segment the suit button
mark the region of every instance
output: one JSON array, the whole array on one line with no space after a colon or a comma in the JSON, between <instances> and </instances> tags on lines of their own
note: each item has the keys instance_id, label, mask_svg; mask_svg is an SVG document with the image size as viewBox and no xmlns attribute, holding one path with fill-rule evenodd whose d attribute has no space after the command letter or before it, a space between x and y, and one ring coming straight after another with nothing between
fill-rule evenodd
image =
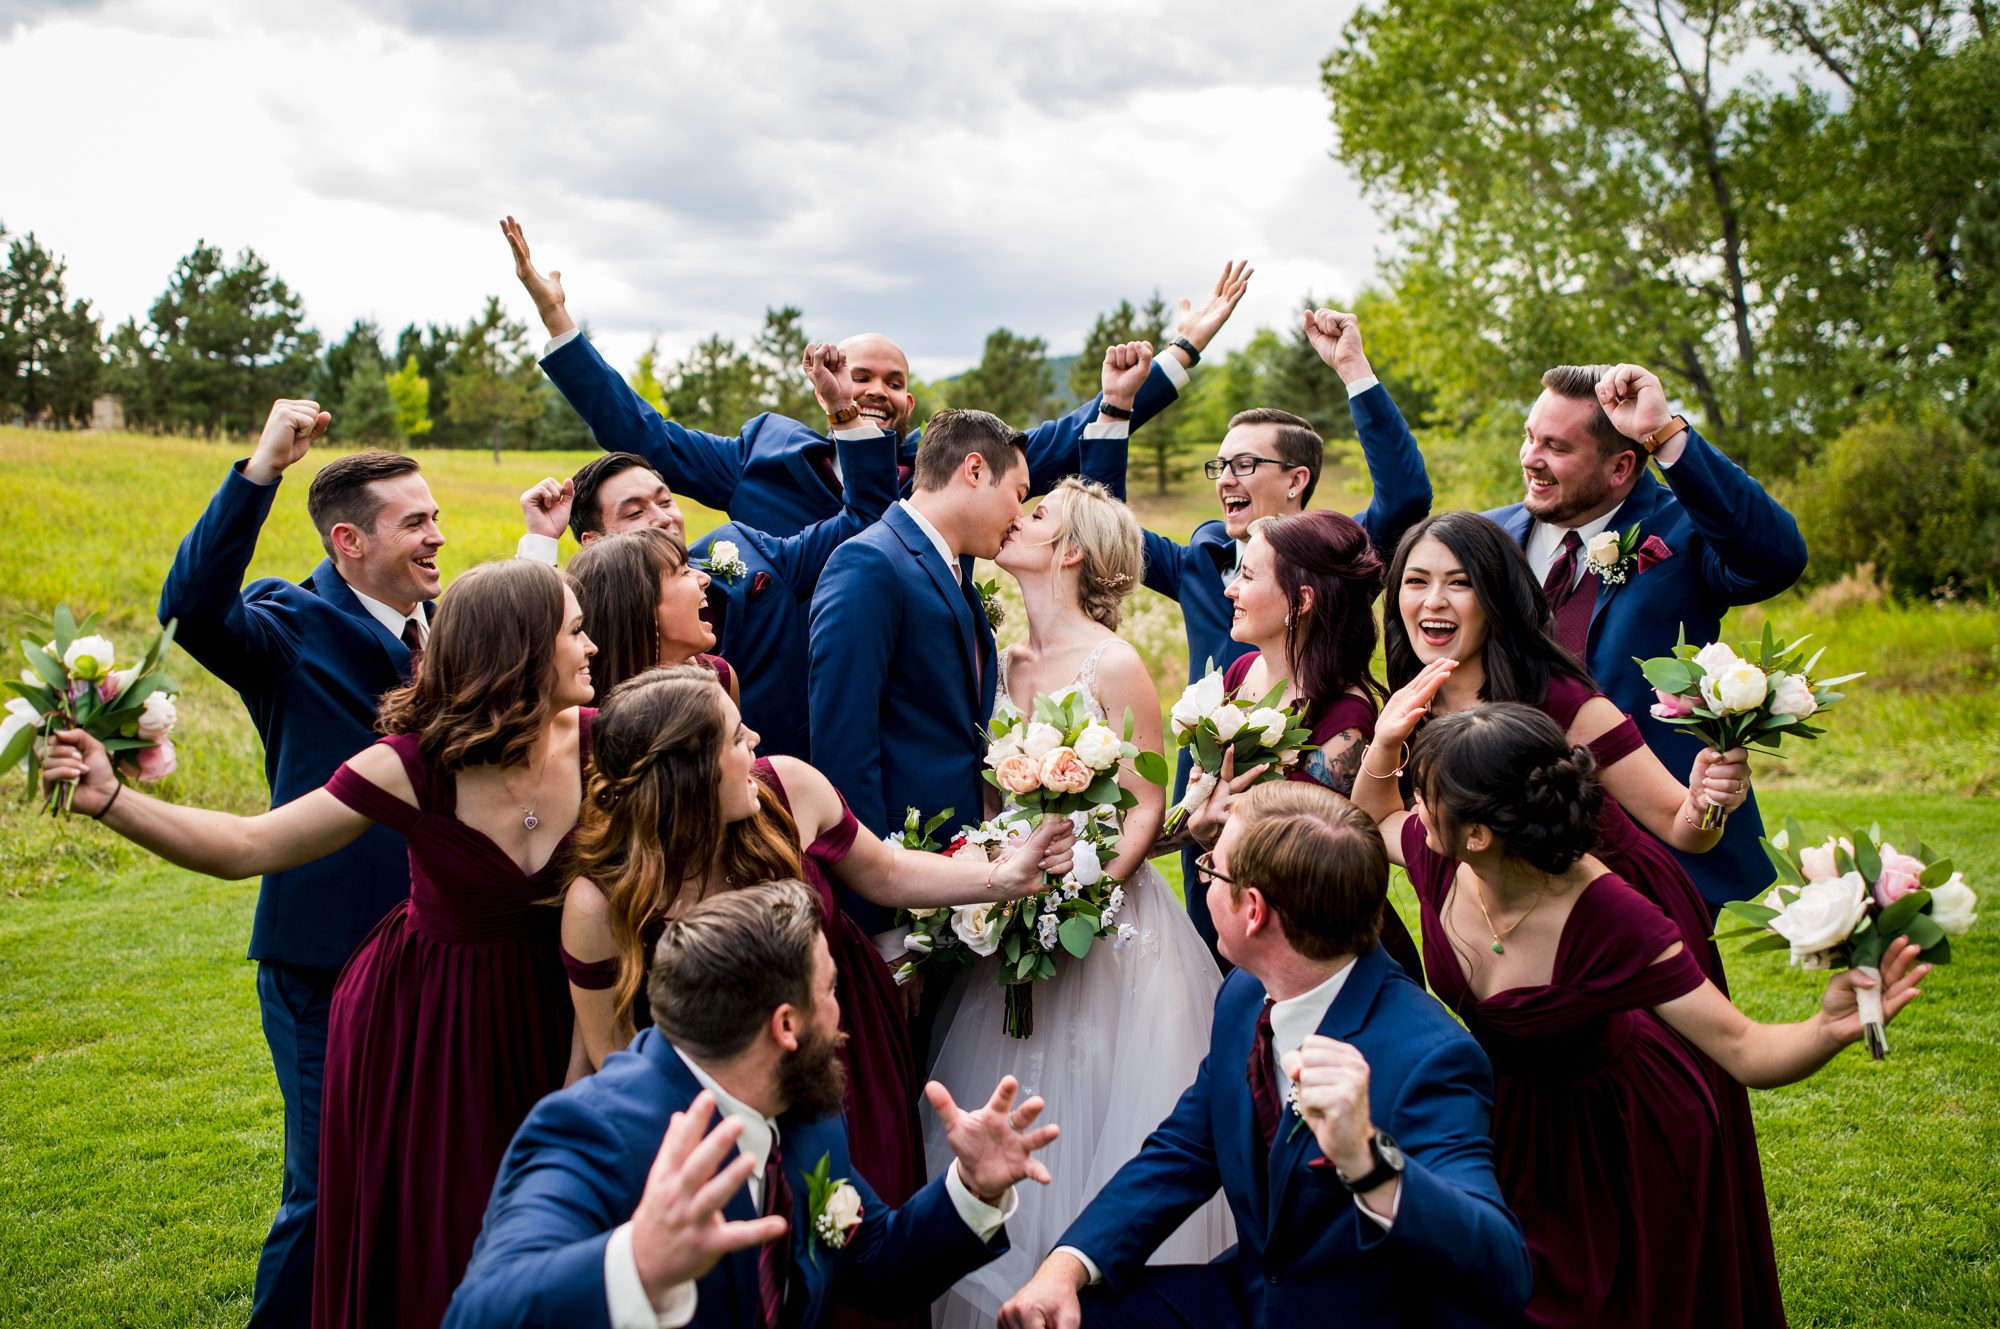
<instances>
[{"instance_id":1,"label":"suit button","mask_svg":"<svg viewBox=\"0 0 2000 1329\"><path fill-rule=\"evenodd\" d=\"M1280 1281L1280 1276L1276 1273L1268 1273L1267 1280L1270 1284L1277 1285Z\"/></svg>"}]
</instances>

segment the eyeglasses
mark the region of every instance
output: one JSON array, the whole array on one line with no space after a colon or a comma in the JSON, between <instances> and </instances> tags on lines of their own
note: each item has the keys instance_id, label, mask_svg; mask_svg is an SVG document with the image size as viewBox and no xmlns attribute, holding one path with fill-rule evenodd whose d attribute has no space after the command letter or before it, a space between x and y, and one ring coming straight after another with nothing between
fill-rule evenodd
<instances>
[{"instance_id":1,"label":"eyeglasses","mask_svg":"<svg viewBox=\"0 0 2000 1329\"><path fill-rule=\"evenodd\" d=\"M1205 886L1217 881L1234 886L1234 879L1216 870L1213 865L1212 852L1206 852L1197 856L1194 862L1199 883Z\"/></svg>"},{"instance_id":2,"label":"eyeglasses","mask_svg":"<svg viewBox=\"0 0 2000 1329\"><path fill-rule=\"evenodd\" d=\"M1254 475L1258 467L1266 464L1281 467L1289 467L1293 464L1281 459L1245 454L1240 454L1231 458L1212 458L1204 463L1203 470L1205 477L1212 481L1220 478L1225 468L1238 477L1248 477Z\"/></svg>"}]
</instances>

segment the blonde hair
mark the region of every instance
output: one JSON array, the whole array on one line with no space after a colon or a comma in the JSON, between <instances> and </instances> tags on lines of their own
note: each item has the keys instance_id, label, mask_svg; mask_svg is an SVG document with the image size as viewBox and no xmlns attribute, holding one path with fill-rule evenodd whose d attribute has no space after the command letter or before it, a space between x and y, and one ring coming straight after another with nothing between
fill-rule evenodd
<instances>
[{"instance_id":1,"label":"blonde hair","mask_svg":"<svg viewBox=\"0 0 2000 1329\"><path fill-rule=\"evenodd\" d=\"M1066 495L1052 543L1058 562L1072 550L1082 552L1078 581L1079 606L1086 615L1112 631L1118 628L1124 599L1136 589L1143 570L1143 531L1135 515L1100 483L1071 476L1058 483L1050 493Z\"/></svg>"}]
</instances>

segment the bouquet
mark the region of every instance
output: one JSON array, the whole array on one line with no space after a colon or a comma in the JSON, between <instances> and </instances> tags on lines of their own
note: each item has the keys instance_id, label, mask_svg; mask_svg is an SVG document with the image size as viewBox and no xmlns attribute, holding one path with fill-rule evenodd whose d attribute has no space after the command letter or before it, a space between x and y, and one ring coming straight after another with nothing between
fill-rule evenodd
<instances>
[{"instance_id":1,"label":"bouquet","mask_svg":"<svg viewBox=\"0 0 2000 1329\"><path fill-rule=\"evenodd\" d=\"M1659 697L1650 714L1665 724L1687 727L1709 747L1718 751L1754 747L1775 754L1783 737L1816 738L1826 731L1806 721L1844 697L1835 687L1862 676L1856 672L1814 682L1812 675L1824 650L1804 659L1806 637L1778 644L1767 621L1760 644L1744 642L1744 656L1720 641L1694 649L1681 637L1672 656L1635 660ZM1723 813L1712 803L1703 812L1702 829L1711 829L1720 823Z\"/></svg>"},{"instance_id":2,"label":"bouquet","mask_svg":"<svg viewBox=\"0 0 2000 1329\"><path fill-rule=\"evenodd\" d=\"M1311 750L1300 709L1277 707L1288 683L1283 680L1255 704L1229 695L1213 663L1201 680L1189 686L1171 708L1169 718L1177 746L1192 750L1195 771L1183 796L1168 813L1162 830L1169 836L1178 832L1194 809L1207 799L1219 775L1225 754L1233 751L1238 774L1268 763L1271 769L1252 783L1259 784L1282 777L1282 769L1298 760L1298 754Z\"/></svg>"},{"instance_id":3,"label":"bouquet","mask_svg":"<svg viewBox=\"0 0 2000 1329\"><path fill-rule=\"evenodd\" d=\"M1716 938L1753 937L1744 952L1789 949L1791 962L1805 969L1856 968L1876 979L1877 987L1855 989L1866 1044L1873 1059L1882 1059L1888 1053L1881 1001L1879 965L1893 939L1904 935L1921 950L1921 960L1936 964L1950 961L1949 937L1964 935L1976 921L1977 896L1947 858L1939 856L1912 831L1905 833L1905 853L1883 839L1879 825L1807 847L1799 822L1789 817L1778 835L1762 842L1779 875L1776 885L1761 904L1732 900L1723 908L1749 925Z\"/></svg>"},{"instance_id":4,"label":"bouquet","mask_svg":"<svg viewBox=\"0 0 2000 1329\"><path fill-rule=\"evenodd\" d=\"M42 746L56 730L80 728L103 742L119 779L161 780L176 770L176 756L169 735L177 722L174 682L163 672L163 661L176 629L172 621L156 635L140 659L128 668L115 668L118 653L109 638L92 633L95 615L78 624L68 606L57 606L50 620L32 620L36 631L20 645L30 667L5 685L11 693L0 729L0 771L26 765L30 793L39 786ZM67 814L74 789L66 784L49 794L49 811Z\"/></svg>"}]
</instances>

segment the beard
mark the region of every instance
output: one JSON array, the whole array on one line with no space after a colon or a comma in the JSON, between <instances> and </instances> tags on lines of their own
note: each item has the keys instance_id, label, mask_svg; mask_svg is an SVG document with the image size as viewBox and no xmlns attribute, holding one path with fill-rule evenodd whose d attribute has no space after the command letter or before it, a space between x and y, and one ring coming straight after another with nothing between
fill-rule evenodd
<instances>
[{"instance_id":1,"label":"beard","mask_svg":"<svg viewBox=\"0 0 2000 1329\"><path fill-rule=\"evenodd\" d=\"M1559 496L1538 506L1532 486L1525 482L1524 506L1533 517L1549 525L1567 526L1605 503L1612 495L1612 487L1598 471L1587 471L1559 483Z\"/></svg>"},{"instance_id":2,"label":"beard","mask_svg":"<svg viewBox=\"0 0 2000 1329\"><path fill-rule=\"evenodd\" d=\"M815 1118L834 1114L842 1110L846 1086L846 1072L839 1056L848 1038L844 1032L831 1037L820 1034L816 1028L807 1028L796 1049L786 1054L777 1066L777 1091L786 1111L800 1113Z\"/></svg>"}]
</instances>

